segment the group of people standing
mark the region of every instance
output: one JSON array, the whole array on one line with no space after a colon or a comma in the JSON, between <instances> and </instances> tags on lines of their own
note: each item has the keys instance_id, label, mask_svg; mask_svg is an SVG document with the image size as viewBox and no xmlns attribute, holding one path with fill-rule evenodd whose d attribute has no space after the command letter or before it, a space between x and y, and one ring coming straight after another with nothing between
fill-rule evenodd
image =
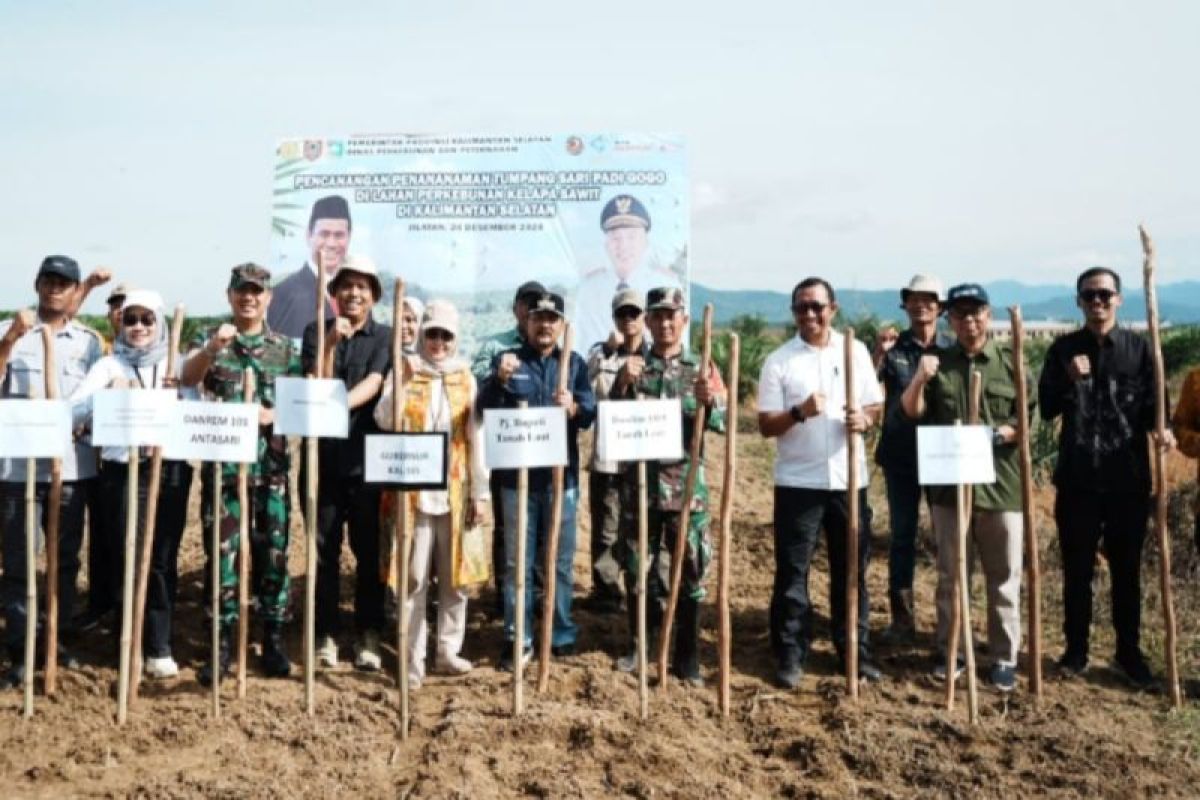
<instances>
[{"instance_id":1,"label":"group of people standing","mask_svg":"<svg viewBox=\"0 0 1200 800\"><path fill-rule=\"evenodd\" d=\"M41 328L51 331L60 393L71 405L77 435L63 460L59 526L61 629L78 635L119 613L129 449L91 447L87 437L93 395L104 388L174 388L183 397L242 401L244 371L252 370L259 413L258 458L249 466L251 589L262 628L261 668L270 677L291 673L284 637L291 588L288 566L291 458L286 438L273 432L276 379L304 375L342 380L348 394L349 436L320 441L318 453L316 620L318 664L335 668L342 654L339 563L345 533L355 559L353 664L363 671L379 670L389 588L397 589L386 519L405 513L413 530L412 583L403 614L411 615L409 682L418 688L426 675L428 593L437 585L436 670L460 676L474 667L463 655L468 589L457 580L456 561L465 529L492 520L498 605L506 640L496 665L512 669L518 569L526 574L523 658L531 658L541 551L549 535L555 493L550 468L531 469L521 532L516 471L485 468L482 411L524 405L561 407L567 420L568 463L565 467L551 649L556 658L576 651L573 568L580 480L580 434L594 425L598 400L679 399L682 416L682 460L648 463L650 565L638 564L636 482L630 465L590 460L592 594L586 601L597 614L628 610L629 647L614 658L621 671L636 668L636 575L648 568L649 637L657 637L667 600L673 552L683 536L682 584L671 664L677 678L699 683L699 609L711 554L708 483L700 462L685 531L681 524L692 439L726 426L726 385L686 345L689 315L679 287L616 290L607 338L563 359L564 297L533 281L519 287L513 300L514 328L484 342L470 363L458 351L460 315L450 302L407 299L400 319L401 377L393 376L392 329L372 317L384 287L371 260L350 254L328 281L329 313L320 360L316 322L305 327L299 344L268 326L272 274L254 263L233 267L227 287L230 320L196 335L170 371L168 319L158 293L121 284L107 297L115 336L110 343L72 319L87 293L108 276L80 277L78 264L63 255L45 258L35 280L37 307L0 324L2 397L39 398L44 390ZM996 482L975 488L968 533L986 582L990 681L1000 692L1014 689L1020 641L1022 539L1016 371L1012 348L991 335L991 305L984 287L964 282L945 292L937 279L917 275L899 294L910 326L882 333L873 353L853 342L854 404L848 404L844 336L831 326L838 311L835 288L821 277L802 280L790 295L796 334L766 358L759 381L757 409L760 434L777 441L774 475L775 576L768 616L778 683L791 689L801 682L814 635L808 579L822 529L829 555L831 631L837 656L846 659L847 436L882 427L876 458L884 474L891 527L888 591L891 621L882 638L897 645L915 642L913 585L919 508L927 502L937 551L936 678L948 680L946 655L958 520L953 487L921 487L917 478L916 426L967 420L971 372L981 375L980 423L991 427ZM1145 338L1115 325L1122 295L1119 275L1104 267L1080 274L1076 288L1085 326L1054 341L1029 403L1047 422L1061 417L1055 515L1062 552L1066 647L1058 666L1074 675L1088 667L1092 577L1101 545L1111 572L1117 667L1138 687L1153 681L1139 646L1141 554L1152 492L1146 441L1153 427L1155 398L1151 354ZM147 601L144 656L149 677L175 677L172 626L178 579L176 564L194 472L189 463L166 461L162 472ZM399 429L447 433L447 488L408 492L405 507L364 479L364 436ZM237 464L201 473L202 518L218 526L220 651L197 671L205 685L228 673L236 624L240 515ZM4 571L0 584L10 661L6 684L22 682L25 609L24 460L0 461L0 509ZM872 517L865 484L859 490L857 661L860 679L880 680L869 637L867 583ZM1173 419L1185 452L1200 455L1200 372L1190 375ZM90 526L88 611L72 618L85 525ZM49 466L42 460L36 476L38 515L48 515ZM516 564L518 536L526 537L526 564ZM144 504L149 470L138 470ZM952 337L938 328L945 313Z\"/></svg>"}]
</instances>

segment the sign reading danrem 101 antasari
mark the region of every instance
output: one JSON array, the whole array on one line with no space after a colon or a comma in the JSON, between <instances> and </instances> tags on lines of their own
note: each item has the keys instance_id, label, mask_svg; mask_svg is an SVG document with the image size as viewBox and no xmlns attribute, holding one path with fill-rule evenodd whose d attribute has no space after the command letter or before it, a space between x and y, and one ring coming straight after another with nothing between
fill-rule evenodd
<instances>
[{"instance_id":1,"label":"sign reading danrem 101 antasari","mask_svg":"<svg viewBox=\"0 0 1200 800\"><path fill-rule=\"evenodd\" d=\"M585 134L527 136L421 135L352 136L281 141L276 152L271 262L276 284L268 319L273 329L296 339L315 317L315 263L319 252L331 276L347 254L370 256L382 274L386 293L394 277L404 277L407 292L423 300L438 298L453 302L461 313L460 354L470 355L479 340L511 328L513 292L522 282L535 280L564 296L580 353L607 337L611 326L611 298L619 288L631 287L643 293L658 286L689 286L689 195L683 138L675 135ZM389 301L375 306L382 319L391 313Z\"/></svg>"}]
</instances>

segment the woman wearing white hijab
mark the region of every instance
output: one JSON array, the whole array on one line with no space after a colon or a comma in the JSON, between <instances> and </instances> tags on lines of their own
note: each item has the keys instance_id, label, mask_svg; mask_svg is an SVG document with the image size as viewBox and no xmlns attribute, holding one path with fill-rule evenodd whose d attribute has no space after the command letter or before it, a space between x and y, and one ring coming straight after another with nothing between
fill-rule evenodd
<instances>
[{"instance_id":1,"label":"woman wearing white hijab","mask_svg":"<svg viewBox=\"0 0 1200 800\"><path fill-rule=\"evenodd\" d=\"M69 398L76 426L91 422L93 394L106 388L170 388L178 385L177 375L167 376L168 331L161 296L154 291L134 290L127 293L121 307L121 329L113 344L113 353L97 361ZM163 461L150 575L147 590L147 606L143 639L145 671L152 678L173 678L179 673L171 652L171 628L178 577L176 560L186 520L187 503L193 472L187 461ZM124 546L127 510L125 501L128 473L129 448L105 447L101 449L101 466L97 490L113 501L105 505L110 511L99 525L106 557L104 562L117 592L123 584ZM139 471L139 516L143 514L149 475L148 452L142 452L140 464L147 465ZM119 596L112 599L115 607L122 608Z\"/></svg>"},{"instance_id":2,"label":"woman wearing white hijab","mask_svg":"<svg viewBox=\"0 0 1200 800\"><path fill-rule=\"evenodd\" d=\"M458 313L449 302L431 301L425 309L420 328L419 355L405 357L404 415L409 431L440 431L448 433L448 489L408 492L408 509L414 534L411 561L413 586L405 612L410 615L409 686L418 689L425 674L426 638L426 600L434 557L438 579L438 610L436 668L445 674L460 675L470 671L473 665L460 655L465 632L467 597L465 586L455 586L455 553L460 551L463 529L484 519L489 499L488 474L483 462L482 424L474 410L477 387L466 360L457 356ZM392 430L392 398L395 380L391 377L375 410L375 419L383 430Z\"/></svg>"}]
</instances>

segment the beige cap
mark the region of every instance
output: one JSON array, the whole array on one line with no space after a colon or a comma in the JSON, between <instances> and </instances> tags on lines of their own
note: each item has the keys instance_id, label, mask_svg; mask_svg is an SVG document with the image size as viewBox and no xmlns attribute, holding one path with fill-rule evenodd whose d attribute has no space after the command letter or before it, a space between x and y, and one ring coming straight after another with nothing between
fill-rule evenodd
<instances>
[{"instance_id":1,"label":"beige cap","mask_svg":"<svg viewBox=\"0 0 1200 800\"><path fill-rule=\"evenodd\" d=\"M115 285L110 292L106 300L106 304L112 304L118 301L123 301L124 297L134 290L134 286L130 283L124 282Z\"/></svg>"},{"instance_id":2,"label":"beige cap","mask_svg":"<svg viewBox=\"0 0 1200 800\"><path fill-rule=\"evenodd\" d=\"M430 329L441 329L449 332L457 338L459 325L459 315L457 309L450 302L442 300L432 300L425 307L421 323L421 334Z\"/></svg>"},{"instance_id":3,"label":"beige cap","mask_svg":"<svg viewBox=\"0 0 1200 800\"><path fill-rule=\"evenodd\" d=\"M339 280L345 273L353 273L362 275L367 277L371 283L374 298L377 302L382 295L382 287L377 268L373 260L366 255L350 254L342 263L337 271L327 285L327 291L330 295L334 294Z\"/></svg>"},{"instance_id":4,"label":"beige cap","mask_svg":"<svg viewBox=\"0 0 1200 800\"><path fill-rule=\"evenodd\" d=\"M621 308L626 307L634 307L641 311L645 311L645 305L642 295L636 290L631 288L627 288L616 293L613 298L612 303L612 312L615 312Z\"/></svg>"},{"instance_id":5,"label":"beige cap","mask_svg":"<svg viewBox=\"0 0 1200 800\"><path fill-rule=\"evenodd\" d=\"M917 274L912 278L907 286L901 289L902 303L912 293L933 294L940 303L945 301L945 293L941 282L937 277L921 274Z\"/></svg>"}]
</instances>

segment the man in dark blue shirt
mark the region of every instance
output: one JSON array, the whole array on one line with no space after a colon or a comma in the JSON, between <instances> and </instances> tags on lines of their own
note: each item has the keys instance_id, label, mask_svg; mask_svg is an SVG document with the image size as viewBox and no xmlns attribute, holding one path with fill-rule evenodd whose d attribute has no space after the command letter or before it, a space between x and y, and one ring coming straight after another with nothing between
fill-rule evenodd
<instances>
[{"instance_id":1,"label":"man in dark blue shirt","mask_svg":"<svg viewBox=\"0 0 1200 800\"><path fill-rule=\"evenodd\" d=\"M490 373L481 386L477 404L480 409L515 408L523 401L531 407L561 406L567 417L568 466L564 471L564 489L556 575L557 586L551 646L556 657L574 653L577 630L571 618L579 465L578 432L591 426L596 414L596 402L583 358L571 352L565 391L557 391L560 350L558 342L564 328L564 298L548 291L531 300L525 327L525 341L517 348L499 353L494 359ZM532 570L540 540L548 539L553 501L552 468L529 469L528 475L526 564L520 566L526 571L525 636L523 658L531 657L534 608ZM517 516L517 470L499 471L505 534L504 625L507 643L501 654L500 669L511 669L514 636Z\"/></svg>"}]
</instances>

